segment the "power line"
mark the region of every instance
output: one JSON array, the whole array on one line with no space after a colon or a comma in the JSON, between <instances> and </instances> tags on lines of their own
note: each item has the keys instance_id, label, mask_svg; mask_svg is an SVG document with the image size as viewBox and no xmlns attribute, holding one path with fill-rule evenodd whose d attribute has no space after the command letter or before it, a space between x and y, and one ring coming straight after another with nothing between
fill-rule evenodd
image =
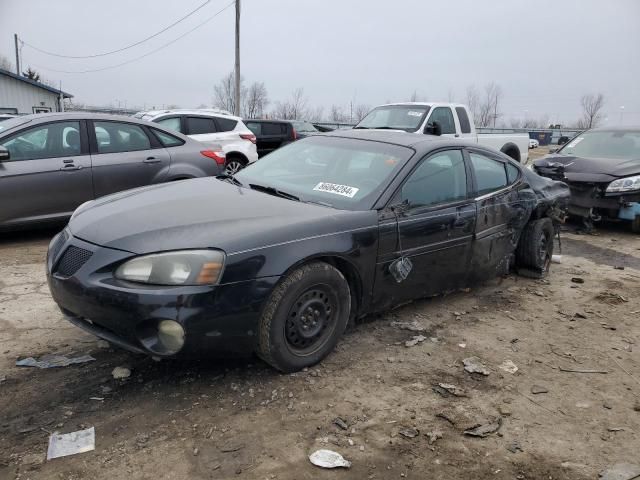
<instances>
[{"instance_id":1,"label":"power line","mask_svg":"<svg viewBox=\"0 0 640 480\"><path fill-rule=\"evenodd\" d=\"M139 45L165 32L186 19L201 9L211 1L207 0L205 2L184 16L161 30L141 40L127 46L115 50L91 55L68 55L53 53L30 44L21 39L21 42L31 48L44 54L61 58L81 59L101 57L124 51Z\"/></svg>"},{"instance_id":2,"label":"power line","mask_svg":"<svg viewBox=\"0 0 640 480\"><path fill-rule=\"evenodd\" d=\"M233 1L202 22L178 37L145 54L127 61L114 65L100 68L78 71L70 71L53 69L31 63L35 67L45 70L58 73L79 74L98 72L120 67L129 64L153 54L176 42L212 20L230 7L235 4L235 0Z\"/></svg>"}]
</instances>

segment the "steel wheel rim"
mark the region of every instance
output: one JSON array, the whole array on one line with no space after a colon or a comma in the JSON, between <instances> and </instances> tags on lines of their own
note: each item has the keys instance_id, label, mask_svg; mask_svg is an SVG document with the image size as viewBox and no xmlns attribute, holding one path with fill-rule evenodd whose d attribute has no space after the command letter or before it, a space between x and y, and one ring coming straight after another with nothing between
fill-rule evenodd
<instances>
[{"instance_id":1,"label":"steel wheel rim","mask_svg":"<svg viewBox=\"0 0 640 480\"><path fill-rule=\"evenodd\" d=\"M312 354L324 345L331 336L337 323L338 309L338 297L335 291L329 285L320 284L311 287L305 291L297 298L288 312L284 328L285 339L287 346L292 353L301 356Z\"/></svg>"},{"instance_id":2,"label":"steel wheel rim","mask_svg":"<svg viewBox=\"0 0 640 480\"><path fill-rule=\"evenodd\" d=\"M231 160L226 164L225 169L225 173L232 175L233 175L240 171L243 167L242 163L240 161L236 160Z\"/></svg>"}]
</instances>

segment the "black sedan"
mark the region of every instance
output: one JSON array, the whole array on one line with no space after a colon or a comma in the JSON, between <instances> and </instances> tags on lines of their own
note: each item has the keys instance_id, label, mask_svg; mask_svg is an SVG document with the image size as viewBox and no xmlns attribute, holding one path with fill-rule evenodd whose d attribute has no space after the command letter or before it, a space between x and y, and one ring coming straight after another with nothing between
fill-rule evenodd
<instances>
[{"instance_id":1,"label":"black sedan","mask_svg":"<svg viewBox=\"0 0 640 480\"><path fill-rule=\"evenodd\" d=\"M437 137L390 132L346 131L311 137L286 146L237 174L152 186L108 196L78 208L66 229L52 240L47 257L48 282L52 295L70 322L128 350L164 358L193 352L254 352L281 371L294 371L316 363L329 354L350 321L410 300L452 290L508 272L512 266L532 276L543 276L549 267L556 224L562 217L569 190L564 184L539 177L502 154L475 145Z\"/></svg>"},{"instance_id":2,"label":"black sedan","mask_svg":"<svg viewBox=\"0 0 640 480\"><path fill-rule=\"evenodd\" d=\"M569 213L583 219L587 230L591 229L594 223L603 219L610 219L630 221L632 232L640 233L640 129L616 128L600 128L581 133L557 151L534 162L534 170L541 175L566 182L571 190Z\"/></svg>"}]
</instances>

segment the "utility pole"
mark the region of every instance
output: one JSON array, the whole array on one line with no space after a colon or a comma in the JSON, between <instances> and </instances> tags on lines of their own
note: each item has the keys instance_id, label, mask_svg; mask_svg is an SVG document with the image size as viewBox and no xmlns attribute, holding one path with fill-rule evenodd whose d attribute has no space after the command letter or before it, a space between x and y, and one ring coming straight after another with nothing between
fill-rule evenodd
<instances>
[{"instance_id":1,"label":"utility pole","mask_svg":"<svg viewBox=\"0 0 640 480\"><path fill-rule=\"evenodd\" d=\"M234 103L235 108L234 115L240 116L240 53L240 0L236 0L235 3L236 16L235 23L235 93Z\"/></svg>"},{"instance_id":2,"label":"utility pole","mask_svg":"<svg viewBox=\"0 0 640 480\"><path fill-rule=\"evenodd\" d=\"M14 34L15 51L16 61L16 71L17 75L21 75L20 68L19 50L18 43L18 38L17 34Z\"/></svg>"}]
</instances>

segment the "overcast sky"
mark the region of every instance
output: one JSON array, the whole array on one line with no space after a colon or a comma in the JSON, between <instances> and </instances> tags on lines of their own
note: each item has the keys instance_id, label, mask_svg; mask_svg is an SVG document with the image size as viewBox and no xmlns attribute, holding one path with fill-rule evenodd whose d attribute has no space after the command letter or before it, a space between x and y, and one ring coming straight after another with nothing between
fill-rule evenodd
<instances>
[{"instance_id":1,"label":"overcast sky","mask_svg":"<svg viewBox=\"0 0 640 480\"><path fill-rule=\"evenodd\" d=\"M580 96L601 91L605 96L605 109L609 124L622 122L640 124L640 0L393 0L242 0L242 73L247 81L264 81L272 102L286 98L295 87L303 87L311 105L341 105L347 110L350 101L369 104L408 100L414 90L426 100L464 99L467 86L496 81L503 89L502 118L549 115L552 121L571 122L580 114ZM145 54L174 39L229 4L231 0L211 0L198 13L154 39L121 53L93 59L68 60L45 55L25 45L22 50L23 66L31 66L75 96L77 101L96 105L123 104L148 107L175 104L185 107L211 104L213 85L234 66L234 10L232 6L213 20L168 47L125 66L95 73L60 73L51 70L79 71L115 65ZM99 2L83 0L0 0L0 54L14 60L13 33L41 49L68 55L88 55L121 48L160 30L205 1L113 0Z\"/></svg>"}]
</instances>

